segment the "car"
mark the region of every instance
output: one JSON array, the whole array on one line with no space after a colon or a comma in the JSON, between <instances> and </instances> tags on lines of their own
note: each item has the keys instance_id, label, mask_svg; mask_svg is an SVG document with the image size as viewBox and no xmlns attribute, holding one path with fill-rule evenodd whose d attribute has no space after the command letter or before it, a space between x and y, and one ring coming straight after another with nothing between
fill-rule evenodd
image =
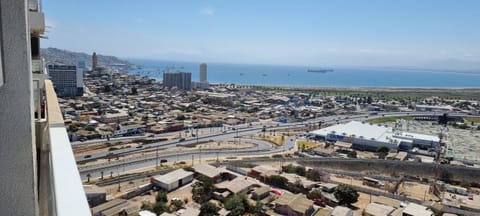
<instances>
[{"instance_id":1,"label":"car","mask_svg":"<svg viewBox=\"0 0 480 216\"><path fill-rule=\"evenodd\" d=\"M166 159L162 159L161 158L160 163L165 163L169 161Z\"/></svg>"},{"instance_id":2,"label":"car","mask_svg":"<svg viewBox=\"0 0 480 216\"><path fill-rule=\"evenodd\" d=\"M180 201L181 199L177 197L173 197L171 200L172 202L175 201Z\"/></svg>"},{"instance_id":3,"label":"car","mask_svg":"<svg viewBox=\"0 0 480 216\"><path fill-rule=\"evenodd\" d=\"M85 155L84 158L91 158L91 155Z\"/></svg>"},{"instance_id":4,"label":"car","mask_svg":"<svg viewBox=\"0 0 480 216\"><path fill-rule=\"evenodd\" d=\"M185 141L185 138L181 138L180 137L179 142L181 142Z\"/></svg>"},{"instance_id":5,"label":"car","mask_svg":"<svg viewBox=\"0 0 480 216\"><path fill-rule=\"evenodd\" d=\"M144 145L139 145L135 147L138 149L144 147L142 146Z\"/></svg>"},{"instance_id":6,"label":"car","mask_svg":"<svg viewBox=\"0 0 480 216\"><path fill-rule=\"evenodd\" d=\"M156 136L152 134L147 137L154 137Z\"/></svg>"}]
</instances>

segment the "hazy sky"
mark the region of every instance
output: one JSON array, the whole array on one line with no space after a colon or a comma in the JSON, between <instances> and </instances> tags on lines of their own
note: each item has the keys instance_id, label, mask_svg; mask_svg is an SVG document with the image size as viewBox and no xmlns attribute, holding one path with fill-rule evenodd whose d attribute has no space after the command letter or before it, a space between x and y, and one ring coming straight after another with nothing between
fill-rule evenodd
<instances>
[{"instance_id":1,"label":"hazy sky","mask_svg":"<svg viewBox=\"0 0 480 216\"><path fill-rule=\"evenodd\" d=\"M390 66L406 66L469 69L475 67L480 69L480 0L352 0L348 1L330 0L213 0L209 1L195 0L135 0L42 0L48 28L46 35L49 39L43 41L43 47L54 47L90 53L94 51L101 54L115 55L121 57L214 62L278 64L299 65Z\"/></svg>"}]
</instances>

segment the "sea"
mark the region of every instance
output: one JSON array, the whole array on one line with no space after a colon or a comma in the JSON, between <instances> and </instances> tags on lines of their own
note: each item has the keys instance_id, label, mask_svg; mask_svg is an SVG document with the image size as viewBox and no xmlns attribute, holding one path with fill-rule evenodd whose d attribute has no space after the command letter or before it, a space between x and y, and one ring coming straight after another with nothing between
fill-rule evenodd
<instances>
[{"instance_id":1,"label":"sea","mask_svg":"<svg viewBox=\"0 0 480 216\"><path fill-rule=\"evenodd\" d=\"M267 85L296 86L327 87L387 87L410 88L480 88L480 73L455 71L441 71L425 70L378 68L344 68L328 67L334 71L324 73L308 72L309 69L319 69L318 67L242 64L207 63L207 78L210 83L225 83L244 84ZM129 69L130 74L152 77L159 81L162 80L164 71L174 72L179 71L192 72L192 81L199 81L199 68L200 62L188 62L152 60L128 59L128 61L136 66Z\"/></svg>"}]
</instances>

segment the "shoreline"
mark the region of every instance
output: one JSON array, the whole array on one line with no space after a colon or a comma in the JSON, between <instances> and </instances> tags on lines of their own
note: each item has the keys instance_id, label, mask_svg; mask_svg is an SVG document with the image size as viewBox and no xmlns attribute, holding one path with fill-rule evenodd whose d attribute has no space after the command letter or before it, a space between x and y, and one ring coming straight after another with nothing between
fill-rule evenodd
<instances>
[{"instance_id":1,"label":"shoreline","mask_svg":"<svg viewBox=\"0 0 480 216\"><path fill-rule=\"evenodd\" d=\"M443 91L447 90L464 91L471 91L476 92L476 91L480 92L480 87L378 87L360 86L356 87L336 86L311 86L307 85L303 86L287 85L279 85L257 84L247 84L225 83L210 83L210 85L215 86L233 86L243 88L241 87L248 88L246 87L255 88L276 88L281 89L316 90L349 90L366 91L370 91L374 90L379 91L399 91L397 92L406 91L420 90L427 91Z\"/></svg>"}]
</instances>

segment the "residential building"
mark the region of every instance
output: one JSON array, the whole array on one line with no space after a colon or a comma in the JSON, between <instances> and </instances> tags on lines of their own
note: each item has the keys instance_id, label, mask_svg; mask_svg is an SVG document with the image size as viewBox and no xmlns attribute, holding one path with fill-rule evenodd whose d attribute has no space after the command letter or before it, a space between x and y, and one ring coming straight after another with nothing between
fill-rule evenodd
<instances>
[{"instance_id":1,"label":"residential building","mask_svg":"<svg viewBox=\"0 0 480 216\"><path fill-rule=\"evenodd\" d=\"M1 50L0 66L0 99L1 103L0 116L0 160L0 170L5 171L0 177L0 203L1 215L55 215L59 216L68 215L91 215L66 130L56 95L52 83L48 78L40 52L40 40L45 30L45 19L39 0L0 0L0 42Z\"/></svg>"},{"instance_id":2,"label":"residential building","mask_svg":"<svg viewBox=\"0 0 480 216\"><path fill-rule=\"evenodd\" d=\"M163 75L163 83L164 87L171 88L175 87L181 90L190 91L192 88L191 73L187 72L165 72Z\"/></svg>"},{"instance_id":3,"label":"residential building","mask_svg":"<svg viewBox=\"0 0 480 216\"><path fill-rule=\"evenodd\" d=\"M92 57L92 71L95 70L98 66L98 59L96 53L97 52L93 52Z\"/></svg>"},{"instance_id":4,"label":"residential building","mask_svg":"<svg viewBox=\"0 0 480 216\"><path fill-rule=\"evenodd\" d=\"M200 63L200 81L201 83L205 83L208 82L207 79L207 65L206 63L202 63L201 65Z\"/></svg>"},{"instance_id":5,"label":"residential building","mask_svg":"<svg viewBox=\"0 0 480 216\"><path fill-rule=\"evenodd\" d=\"M279 213L279 214L295 216L309 216L313 214L314 210L313 205L313 201L306 198L306 196L302 194L293 194L286 192L280 196L277 200L273 201L275 204L275 212Z\"/></svg>"},{"instance_id":6,"label":"residential building","mask_svg":"<svg viewBox=\"0 0 480 216\"><path fill-rule=\"evenodd\" d=\"M193 179L193 172L186 171L182 169L178 169L176 170L168 173L164 175L159 176L155 176L151 178L151 183L158 187L159 187L165 190L170 191L174 190L186 184L191 182Z\"/></svg>"},{"instance_id":7,"label":"residential building","mask_svg":"<svg viewBox=\"0 0 480 216\"><path fill-rule=\"evenodd\" d=\"M55 90L58 96L62 97L66 97L83 96L83 72L74 65L67 65L51 64L47 66L48 70L48 74L54 85Z\"/></svg>"}]
</instances>

